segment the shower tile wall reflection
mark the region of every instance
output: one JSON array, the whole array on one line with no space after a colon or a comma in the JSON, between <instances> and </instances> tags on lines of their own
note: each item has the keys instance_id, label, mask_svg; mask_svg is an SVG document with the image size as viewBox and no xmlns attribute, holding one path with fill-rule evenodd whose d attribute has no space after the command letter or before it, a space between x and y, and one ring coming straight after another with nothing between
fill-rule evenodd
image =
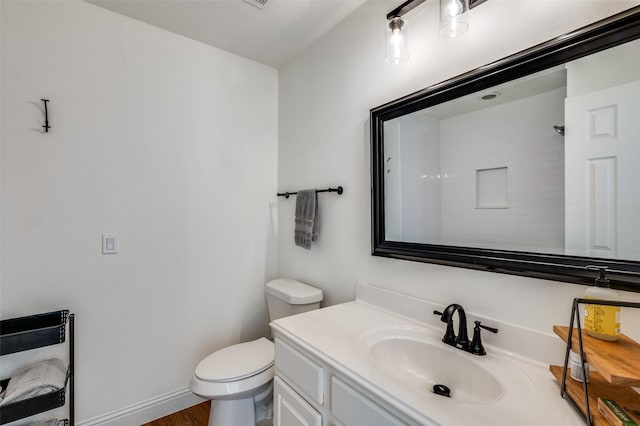
<instances>
[{"instance_id":1,"label":"shower tile wall reflection","mask_svg":"<svg viewBox=\"0 0 640 426\"><path fill-rule=\"evenodd\" d=\"M441 120L441 169L448 177L442 184L442 231L443 243L451 245L486 244L502 248L509 248L525 246L564 249L564 138L552 129L554 125L564 122L564 99L567 89L559 88L538 95ZM507 167L509 172L507 185L508 209L476 209L476 170Z\"/></svg>"},{"instance_id":2,"label":"shower tile wall reflection","mask_svg":"<svg viewBox=\"0 0 640 426\"><path fill-rule=\"evenodd\" d=\"M545 92L509 102L499 98L486 101L474 110L462 114L430 109L429 114L418 112L385 123L385 151L388 164L386 179L386 237L391 240L436 244L468 246L489 244L493 247L508 249L544 248L548 251L562 251L564 247L564 140L552 127L564 123L564 102L566 87L561 85ZM477 170L508 170L504 199L499 205L479 205Z\"/></svg>"}]
</instances>

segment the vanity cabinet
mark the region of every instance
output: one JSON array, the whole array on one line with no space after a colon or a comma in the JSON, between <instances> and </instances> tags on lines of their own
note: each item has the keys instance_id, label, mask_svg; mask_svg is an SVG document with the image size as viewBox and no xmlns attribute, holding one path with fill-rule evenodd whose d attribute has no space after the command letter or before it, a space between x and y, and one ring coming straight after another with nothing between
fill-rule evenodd
<instances>
[{"instance_id":1,"label":"vanity cabinet","mask_svg":"<svg viewBox=\"0 0 640 426\"><path fill-rule=\"evenodd\" d=\"M333 415L345 425L363 425L374 426L403 425L407 424L398 419L367 397L342 380L332 376L331 381L331 410Z\"/></svg>"},{"instance_id":2,"label":"vanity cabinet","mask_svg":"<svg viewBox=\"0 0 640 426\"><path fill-rule=\"evenodd\" d=\"M276 339L275 352L276 368L280 368L281 372L305 394L309 396L316 404L323 405L324 401L324 382L323 378L325 370L321 365L315 362L295 348L281 339Z\"/></svg>"},{"instance_id":3,"label":"vanity cabinet","mask_svg":"<svg viewBox=\"0 0 640 426\"><path fill-rule=\"evenodd\" d=\"M297 345L276 333L275 346L275 358L276 376L274 380L274 426L396 426L417 424L392 408L341 374L338 370Z\"/></svg>"},{"instance_id":4,"label":"vanity cabinet","mask_svg":"<svg viewBox=\"0 0 640 426\"><path fill-rule=\"evenodd\" d=\"M322 415L316 410L312 406L281 379L277 375L274 379L274 405L275 415L274 424L285 426L322 426Z\"/></svg>"}]
</instances>

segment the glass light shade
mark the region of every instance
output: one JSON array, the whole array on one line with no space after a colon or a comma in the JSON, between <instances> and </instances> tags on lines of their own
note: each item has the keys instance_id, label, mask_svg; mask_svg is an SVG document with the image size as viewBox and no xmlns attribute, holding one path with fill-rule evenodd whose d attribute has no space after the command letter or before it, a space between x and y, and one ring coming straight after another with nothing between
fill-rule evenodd
<instances>
[{"instance_id":1,"label":"glass light shade","mask_svg":"<svg viewBox=\"0 0 640 426\"><path fill-rule=\"evenodd\" d=\"M399 64L404 62L409 59L408 40L408 32L407 30L408 24L407 20L399 17L396 17L389 20L386 31L386 62L393 64Z\"/></svg>"},{"instance_id":2,"label":"glass light shade","mask_svg":"<svg viewBox=\"0 0 640 426\"><path fill-rule=\"evenodd\" d=\"M455 38L465 33L469 27L468 20L469 0L440 0L440 36L447 38Z\"/></svg>"}]
</instances>

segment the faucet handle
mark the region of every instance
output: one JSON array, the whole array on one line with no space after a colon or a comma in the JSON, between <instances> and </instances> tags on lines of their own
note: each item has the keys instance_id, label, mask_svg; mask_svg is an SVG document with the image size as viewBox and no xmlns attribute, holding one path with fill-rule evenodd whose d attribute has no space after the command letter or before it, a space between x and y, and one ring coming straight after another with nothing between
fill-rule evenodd
<instances>
[{"instance_id":1,"label":"faucet handle","mask_svg":"<svg viewBox=\"0 0 640 426\"><path fill-rule=\"evenodd\" d=\"M433 313L435 315L441 316L440 317L441 322L447 323L450 322L445 317L444 313L440 311L436 310L434 310Z\"/></svg>"},{"instance_id":2,"label":"faucet handle","mask_svg":"<svg viewBox=\"0 0 640 426\"><path fill-rule=\"evenodd\" d=\"M487 325L482 325L480 321L475 321L473 322L477 325L476 326L489 331L493 333L498 333L498 329L493 327L485 326Z\"/></svg>"},{"instance_id":3,"label":"faucet handle","mask_svg":"<svg viewBox=\"0 0 640 426\"><path fill-rule=\"evenodd\" d=\"M480 321L474 321L475 324L473 337L468 351L475 355L486 355L486 352L482 343L481 338L481 329L484 329L494 333L498 333L498 329L484 325L482 325Z\"/></svg>"}]
</instances>

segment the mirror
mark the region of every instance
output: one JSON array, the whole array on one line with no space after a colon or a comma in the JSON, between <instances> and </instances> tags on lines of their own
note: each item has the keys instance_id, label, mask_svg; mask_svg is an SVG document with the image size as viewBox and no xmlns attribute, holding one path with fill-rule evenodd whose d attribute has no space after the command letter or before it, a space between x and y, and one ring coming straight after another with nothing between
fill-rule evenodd
<instances>
[{"instance_id":1,"label":"mirror","mask_svg":"<svg viewBox=\"0 0 640 426\"><path fill-rule=\"evenodd\" d=\"M640 156L640 45L640 7L621 14L471 72L371 110L373 209L373 255L455 265L579 283L592 284L595 272L585 268L591 265L608 266L614 287L640 292L640 167L636 164Z\"/></svg>"}]
</instances>

